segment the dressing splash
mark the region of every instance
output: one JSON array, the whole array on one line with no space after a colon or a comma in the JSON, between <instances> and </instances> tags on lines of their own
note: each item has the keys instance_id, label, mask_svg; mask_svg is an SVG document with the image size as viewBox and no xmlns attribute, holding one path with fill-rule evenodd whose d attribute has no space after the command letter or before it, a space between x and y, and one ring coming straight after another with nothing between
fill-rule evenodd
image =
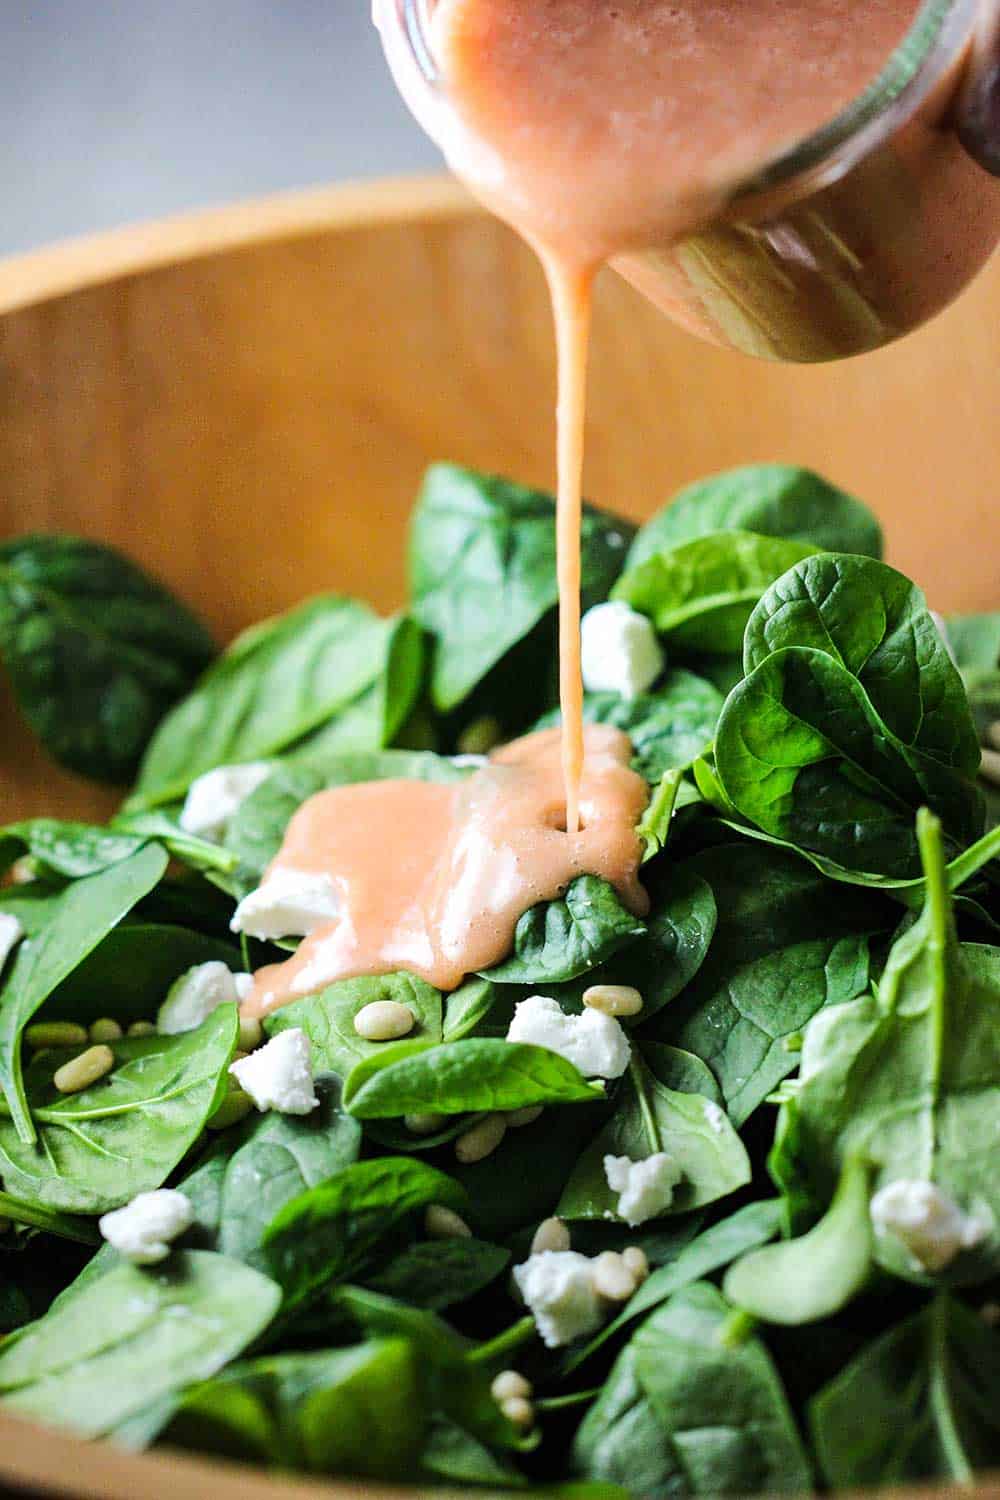
<instances>
[{"instance_id":1,"label":"dressing splash","mask_svg":"<svg viewBox=\"0 0 1000 1500\"><path fill-rule=\"evenodd\" d=\"M606 726L587 726L580 792L581 828L574 834L566 830L560 732L547 729L510 743L464 782L445 784L411 781L388 781L339 787L317 794L304 803L289 824L281 850L270 868L334 875L341 909L341 917L308 936L290 961L259 970L243 1013L258 1017L342 978L407 970L445 991L455 989L468 974L492 967L510 952L518 918L534 904L558 898L577 875L592 874L608 880L631 911L644 916L649 904L637 877L642 853L636 827L649 797L646 780L630 769L631 745L624 733Z\"/></svg>"}]
</instances>

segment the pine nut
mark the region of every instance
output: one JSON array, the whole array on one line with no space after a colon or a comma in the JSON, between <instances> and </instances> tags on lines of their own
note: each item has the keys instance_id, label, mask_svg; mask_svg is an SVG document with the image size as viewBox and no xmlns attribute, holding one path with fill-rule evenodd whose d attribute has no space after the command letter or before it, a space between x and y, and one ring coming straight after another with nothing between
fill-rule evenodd
<instances>
[{"instance_id":1,"label":"pine nut","mask_svg":"<svg viewBox=\"0 0 1000 1500\"><path fill-rule=\"evenodd\" d=\"M531 1125L540 1118L544 1111L544 1106L533 1106L505 1113L505 1117L508 1127L518 1129Z\"/></svg>"},{"instance_id":2,"label":"pine nut","mask_svg":"<svg viewBox=\"0 0 1000 1500\"><path fill-rule=\"evenodd\" d=\"M16 860L9 870L8 875L11 883L15 885L31 884L36 878L36 865L33 857L26 855Z\"/></svg>"},{"instance_id":3,"label":"pine nut","mask_svg":"<svg viewBox=\"0 0 1000 1500\"><path fill-rule=\"evenodd\" d=\"M490 1114L470 1129L458 1137L455 1143L455 1154L459 1162L466 1165L478 1163L491 1155L498 1147L506 1134L507 1124L502 1114Z\"/></svg>"},{"instance_id":4,"label":"pine nut","mask_svg":"<svg viewBox=\"0 0 1000 1500\"><path fill-rule=\"evenodd\" d=\"M980 1307L979 1312L980 1319L988 1326L994 1328L1000 1326L1000 1305L996 1302L986 1302Z\"/></svg>"},{"instance_id":5,"label":"pine nut","mask_svg":"<svg viewBox=\"0 0 1000 1500\"><path fill-rule=\"evenodd\" d=\"M519 1371L508 1369L498 1373L491 1385L491 1393L495 1401L499 1403L514 1399L530 1400L533 1394L533 1386Z\"/></svg>"},{"instance_id":6,"label":"pine nut","mask_svg":"<svg viewBox=\"0 0 1000 1500\"><path fill-rule=\"evenodd\" d=\"M250 1096L238 1088L232 1088L207 1123L207 1129L214 1132L227 1129L243 1120L254 1108L253 1101Z\"/></svg>"},{"instance_id":7,"label":"pine nut","mask_svg":"<svg viewBox=\"0 0 1000 1500\"><path fill-rule=\"evenodd\" d=\"M537 1229L531 1244L531 1254L535 1255L549 1251L556 1252L568 1251L571 1246L570 1232L563 1221L556 1217L551 1217L541 1222Z\"/></svg>"},{"instance_id":8,"label":"pine nut","mask_svg":"<svg viewBox=\"0 0 1000 1500\"><path fill-rule=\"evenodd\" d=\"M595 1259L593 1271L593 1285L599 1295L609 1301L623 1303L629 1300L636 1290L636 1279L625 1264L622 1256L612 1251L605 1251Z\"/></svg>"},{"instance_id":9,"label":"pine nut","mask_svg":"<svg viewBox=\"0 0 1000 1500\"><path fill-rule=\"evenodd\" d=\"M582 998L584 1005L613 1017L632 1017L638 1015L643 1007L643 996L637 989L628 986L605 984L597 984L584 991Z\"/></svg>"},{"instance_id":10,"label":"pine nut","mask_svg":"<svg viewBox=\"0 0 1000 1500\"><path fill-rule=\"evenodd\" d=\"M108 1045L95 1045L62 1066L54 1074L53 1081L56 1088L61 1093L70 1094L82 1091L98 1081L113 1069L115 1060L114 1054Z\"/></svg>"},{"instance_id":11,"label":"pine nut","mask_svg":"<svg viewBox=\"0 0 1000 1500\"><path fill-rule=\"evenodd\" d=\"M391 1001L375 1001L363 1007L354 1017L354 1029L359 1036L370 1042L382 1042L402 1038L414 1030L415 1016L407 1006Z\"/></svg>"},{"instance_id":12,"label":"pine nut","mask_svg":"<svg viewBox=\"0 0 1000 1500\"><path fill-rule=\"evenodd\" d=\"M29 1048L35 1051L44 1048L86 1045L89 1039L86 1028L76 1023L68 1022L41 1022L29 1026L24 1033L24 1038Z\"/></svg>"},{"instance_id":13,"label":"pine nut","mask_svg":"<svg viewBox=\"0 0 1000 1500\"><path fill-rule=\"evenodd\" d=\"M457 741L457 749L461 755L485 755L497 747L502 741L502 731L499 723L493 716L484 716L471 722L460 734Z\"/></svg>"},{"instance_id":14,"label":"pine nut","mask_svg":"<svg viewBox=\"0 0 1000 1500\"><path fill-rule=\"evenodd\" d=\"M988 729L986 738L993 747L1000 750L1000 718L991 724Z\"/></svg>"},{"instance_id":15,"label":"pine nut","mask_svg":"<svg viewBox=\"0 0 1000 1500\"><path fill-rule=\"evenodd\" d=\"M980 775L995 785L1000 786L1000 749L987 749L982 750L982 759L980 767Z\"/></svg>"},{"instance_id":16,"label":"pine nut","mask_svg":"<svg viewBox=\"0 0 1000 1500\"><path fill-rule=\"evenodd\" d=\"M622 1253L622 1260L626 1268L634 1278L638 1284L642 1284L650 1275L650 1266L645 1252L639 1246L629 1246Z\"/></svg>"},{"instance_id":17,"label":"pine nut","mask_svg":"<svg viewBox=\"0 0 1000 1500\"><path fill-rule=\"evenodd\" d=\"M94 1020L89 1029L89 1039L96 1043L112 1042L121 1039L123 1035L123 1030L120 1024L114 1019L105 1017Z\"/></svg>"},{"instance_id":18,"label":"pine nut","mask_svg":"<svg viewBox=\"0 0 1000 1500\"><path fill-rule=\"evenodd\" d=\"M530 1401L522 1397L514 1397L501 1402L501 1413L516 1427L523 1430L528 1430L534 1426L535 1420L534 1409Z\"/></svg>"},{"instance_id":19,"label":"pine nut","mask_svg":"<svg viewBox=\"0 0 1000 1500\"><path fill-rule=\"evenodd\" d=\"M239 1046L247 1054L255 1050L260 1046L263 1039L263 1029L259 1019L241 1015L239 1021Z\"/></svg>"},{"instance_id":20,"label":"pine nut","mask_svg":"<svg viewBox=\"0 0 1000 1500\"><path fill-rule=\"evenodd\" d=\"M469 1226L461 1216L443 1205L430 1205L424 1214L424 1229L430 1239L472 1238L472 1232Z\"/></svg>"},{"instance_id":21,"label":"pine nut","mask_svg":"<svg viewBox=\"0 0 1000 1500\"><path fill-rule=\"evenodd\" d=\"M446 1126L449 1117L443 1114L411 1114L404 1116L404 1126L412 1134L419 1136L428 1136L436 1134Z\"/></svg>"},{"instance_id":22,"label":"pine nut","mask_svg":"<svg viewBox=\"0 0 1000 1500\"><path fill-rule=\"evenodd\" d=\"M144 1020L140 1020L132 1023L127 1029L126 1035L130 1038L138 1038L151 1036L156 1034L156 1028L153 1022Z\"/></svg>"}]
</instances>

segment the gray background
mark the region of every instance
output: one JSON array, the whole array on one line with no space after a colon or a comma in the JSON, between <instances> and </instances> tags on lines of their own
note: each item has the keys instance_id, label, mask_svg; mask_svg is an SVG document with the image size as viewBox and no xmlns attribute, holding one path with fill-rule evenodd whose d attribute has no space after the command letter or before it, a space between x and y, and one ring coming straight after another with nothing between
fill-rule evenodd
<instances>
[{"instance_id":1,"label":"gray background","mask_svg":"<svg viewBox=\"0 0 1000 1500\"><path fill-rule=\"evenodd\" d=\"M0 0L0 182L3 186L0 253L25 249L49 240L242 196L344 178L433 168L440 159L397 100L370 19L370 0Z\"/></svg>"}]
</instances>

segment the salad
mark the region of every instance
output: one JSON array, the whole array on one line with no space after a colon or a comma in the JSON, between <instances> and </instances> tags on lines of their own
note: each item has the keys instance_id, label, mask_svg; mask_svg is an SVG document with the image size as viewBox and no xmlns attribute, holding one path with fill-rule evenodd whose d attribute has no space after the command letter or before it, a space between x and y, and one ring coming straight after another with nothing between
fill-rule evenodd
<instances>
[{"instance_id":1,"label":"salad","mask_svg":"<svg viewBox=\"0 0 1000 1500\"><path fill-rule=\"evenodd\" d=\"M917 586L882 561L879 523L863 504L805 470L769 464L713 476L684 491L643 527L589 508L582 535L586 720L626 733L649 799L638 828L650 911L642 919L592 874L522 915L506 958L445 994L410 972L351 977L259 1017L239 1008L260 969L284 959L310 927L298 908L272 940L233 920L261 890L293 815L317 792L380 779L457 784L514 735L557 724L554 505L547 495L443 464L428 472L411 524L407 610L384 620L362 602L328 594L250 629L222 654L189 611L119 553L69 536L26 536L0 546L0 655L27 722L62 766L129 790L106 827L35 817L0 830L0 1321L0 1399L8 1412L137 1448L160 1442L307 1473L598 1496L719 1495L837 1489L936 1477L960 1483L1000 1460L1000 615L938 619Z\"/></svg>"}]
</instances>

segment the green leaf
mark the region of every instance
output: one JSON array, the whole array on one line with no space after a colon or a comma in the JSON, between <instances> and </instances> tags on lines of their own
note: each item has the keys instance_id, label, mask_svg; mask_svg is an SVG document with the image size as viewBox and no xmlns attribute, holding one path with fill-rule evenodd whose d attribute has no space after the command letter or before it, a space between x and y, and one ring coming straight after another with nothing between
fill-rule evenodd
<instances>
[{"instance_id":1,"label":"green leaf","mask_svg":"<svg viewBox=\"0 0 1000 1500\"><path fill-rule=\"evenodd\" d=\"M498 1278L510 1263L510 1251L500 1246L472 1238L454 1238L412 1244L394 1255L386 1264L365 1278L368 1288L383 1295L407 1302L425 1310L437 1312L470 1299Z\"/></svg>"},{"instance_id":2,"label":"green leaf","mask_svg":"<svg viewBox=\"0 0 1000 1500\"><path fill-rule=\"evenodd\" d=\"M48 874L67 880L76 879L101 872L133 855L142 847L145 840L109 829L48 818L37 818L8 825L0 830L0 870L6 869L20 857L27 855Z\"/></svg>"},{"instance_id":3,"label":"green leaf","mask_svg":"<svg viewBox=\"0 0 1000 1500\"><path fill-rule=\"evenodd\" d=\"M157 846L148 846L102 872L76 882L53 902L48 922L35 937L21 945L0 991L0 1082L20 1140L30 1145L36 1138L24 1093L20 1051L22 1031L46 1000L136 904L154 888L166 870L167 854Z\"/></svg>"},{"instance_id":4,"label":"green leaf","mask_svg":"<svg viewBox=\"0 0 1000 1500\"><path fill-rule=\"evenodd\" d=\"M390 620L383 669L374 684L328 722L297 743L291 753L297 758L379 751L393 743L417 703L424 678L425 654L423 634L414 621L406 616L397 616Z\"/></svg>"},{"instance_id":5,"label":"green leaf","mask_svg":"<svg viewBox=\"0 0 1000 1500\"><path fill-rule=\"evenodd\" d=\"M827 1213L814 1228L801 1237L751 1251L730 1267L722 1287L729 1301L762 1321L786 1325L810 1323L835 1316L864 1287L872 1267L873 1249L869 1205L871 1168L862 1158L852 1157L845 1162L838 1187Z\"/></svg>"},{"instance_id":6,"label":"green leaf","mask_svg":"<svg viewBox=\"0 0 1000 1500\"><path fill-rule=\"evenodd\" d=\"M787 647L808 647L827 653L857 679L884 726L901 742L974 778L980 765L979 741L961 679L921 591L899 572L874 559L828 553L799 562L764 594L749 620L744 641L744 668L747 676L772 653Z\"/></svg>"},{"instance_id":7,"label":"green leaf","mask_svg":"<svg viewBox=\"0 0 1000 1500\"><path fill-rule=\"evenodd\" d=\"M692 1082L690 1069L664 1083L652 1069L671 1065L672 1059L652 1054L645 1058L634 1050L628 1073L622 1083L613 1116L583 1154L566 1185L557 1212L565 1219L617 1219L617 1195L608 1187L604 1167L604 1156L627 1156L637 1161L666 1150L683 1173L666 1214L684 1213L722 1198L750 1180L751 1170L748 1154L724 1112L710 1099L698 1093L682 1092L671 1084Z\"/></svg>"},{"instance_id":8,"label":"green leaf","mask_svg":"<svg viewBox=\"0 0 1000 1500\"><path fill-rule=\"evenodd\" d=\"M575 1066L557 1054L541 1047L494 1038L467 1038L461 1041L418 1050L403 1042L403 1054L384 1044L379 1055L355 1068L345 1083L344 1098L348 1111L359 1119L395 1118L414 1113L454 1114L517 1109L540 1104L591 1102L605 1098L602 1086L586 1082Z\"/></svg>"},{"instance_id":9,"label":"green leaf","mask_svg":"<svg viewBox=\"0 0 1000 1500\"><path fill-rule=\"evenodd\" d=\"M625 601L634 609L649 616L670 644L715 655L726 655L739 651L749 614L767 588L789 568L816 549L799 542L738 531L719 531L656 553L627 571L613 589L611 597Z\"/></svg>"},{"instance_id":10,"label":"green leaf","mask_svg":"<svg viewBox=\"0 0 1000 1500\"><path fill-rule=\"evenodd\" d=\"M122 783L130 779L158 723L215 655L215 645L201 624L166 590L120 553L91 541L60 535L27 535L0 546L0 651L25 718L55 759L72 770L103 781Z\"/></svg>"},{"instance_id":11,"label":"green leaf","mask_svg":"<svg viewBox=\"0 0 1000 1500\"><path fill-rule=\"evenodd\" d=\"M280 1008L265 1020L265 1031L272 1036L291 1028L302 1028L310 1039L314 1069L334 1072L343 1078L361 1061L384 1058L387 1044L367 1041L355 1031L354 1019L370 1003L391 1002L404 1005L415 1017L415 1026L406 1041L435 1044L442 1040L442 1000L439 992L423 980L406 973L341 980L321 992Z\"/></svg>"},{"instance_id":12,"label":"green leaf","mask_svg":"<svg viewBox=\"0 0 1000 1500\"><path fill-rule=\"evenodd\" d=\"M471 979L450 994L445 1001L443 1025L443 1040L451 1042L460 1040L472 1032L487 1016L495 1003L496 989L486 980Z\"/></svg>"},{"instance_id":13,"label":"green leaf","mask_svg":"<svg viewBox=\"0 0 1000 1500\"><path fill-rule=\"evenodd\" d=\"M496 984L537 985L569 981L605 962L617 951L646 933L646 925L624 907L613 887L597 877L585 876L574 879L562 900L537 904L521 916L515 930L514 951L511 957L481 975Z\"/></svg>"},{"instance_id":14,"label":"green leaf","mask_svg":"<svg viewBox=\"0 0 1000 1500\"><path fill-rule=\"evenodd\" d=\"M556 607L555 505L550 497L494 476L481 475L452 465L438 464L429 469L411 522L409 568L414 617L435 638L431 690L435 708L446 712L462 702L495 665ZM581 537L582 585L584 608L605 598L620 570L634 529L626 522L585 507Z\"/></svg>"},{"instance_id":15,"label":"green leaf","mask_svg":"<svg viewBox=\"0 0 1000 1500\"><path fill-rule=\"evenodd\" d=\"M358 602L334 596L320 596L281 616L256 626L239 637L203 677L188 697L165 719L149 747L129 807L132 812L179 801L196 778L217 766L266 759L281 752L318 728L378 680L395 626Z\"/></svg>"},{"instance_id":16,"label":"green leaf","mask_svg":"<svg viewBox=\"0 0 1000 1500\"><path fill-rule=\"evenodd\" d=\"M168 1442L213 1452L235 1459L317 1474L400 1480L411 1477L420 1451L426 1420L413 1345L401 1339L379 1339L344 1349L276 1355L237 1365L188 1394L169 1429Z\"/></svg>"},{"instance_id":17,"label":"green leaf","mask_svg":"<svg viewBox=\"0 0 1000 1500\"><path fill-rule=\"evenodd\" d=\"M730 1311L717 1290L704 1282L680 1291L646 1320L615 1364L600 1397L581 1424L573 1446L573 1469L589 1477L627 1485L633 1494L706 1495L793 1492L810 1489L810 1469L779 1378L762 1344L752 1337L734 1349L723 1345L719 1336Z\"/></svg>"},{"instance_id":18,"label":"green leaf","mask_svg":"<svg viewBox=\"0 0 1000 1500\"><path fill-rule=\"evenodd\" d=\"M28 1227L42 1230L57 1237L83 1244L94 1245L100 1243L100 1236L96 1227L90 1219L67 1214L23 1203L4 1192L0 1192L0 1214L10 1222Z\"/></svg>"},{"instance_id":19,"label":"green leaf","mask_svg":"<svg viewBox=\"0 0 1000 1500\"><path fill-rule=\"evenodd\" d=\"M994 1467L1000 1450L1000 1338L973 1313L949 1297L940 1296L921 1312L872 1343L813 1400L810 1407L811 1429L824 1479L837 1490L938 1479L970 1486L976 1470Z\"/></svg>"},{"instance_id":20,"label":"green leaf","mask_svg":"<svg viewBox=\"0 0 1000 1500\"><path fill-rule=\"evenodd\" d=\"M254 1270L215 1254L192 1251L175 1253L166 1265L151 1272L122 1262L99 1279L68 1290L47 1315L7 1339L0 1350L0 1401L9 1413L95 1437L107 1433L156 1402L196 1381L208 1379L238 1354L266 1328L281 1302L279 1287Z\"/></svg>"},{"instance_id":21,"label":"green leaf","mask_svg":"<svg viewBox=\"0 0 1000 1500\"><path fill-rule=\"evenodd\" d=\"M965 845L982 832L983 807L975 786L960 773L890 735L860 682L826 651L794 646L771 654L729 695L720 720L715 749L717 770L726 795L742 815L770 835L832 859L849 868L907 878L918 872L913 815L925 803L939 814L953 839Z\"/></svg>"},{"instance_id":22,"label":"green leaf","mask_svg":"<svg viewBox=\"0 0 1000 1500\"><path fill-rule=\"evenodd\" d=\"M76 969L56 989L46 1003L45 1019L67 1019L87 1024L101 1017L111 1017L125 1024L138 1020L152 1020L173 981L192 967L210 961L224 962L234 973L242 968L239 951L230 944L181 927L130 920L113 929Z\"/></svg>"},{"instance_id":23,"label":"green leaf","mask_svg":"<svg viewBox=\"0 0 1000 1500\"><path fill-rule=\"evenodd\" d=\"M781 464L763 464L736 468L710 476L683 489L641 529L629 552L627 566L630 570L653 555L714 532L735 530L802 541L824 550L881 557L883 533L875 516L860 502L807 469Z\"/></svg>"},{"instance_id":24,"label":"green leaf","mask_svg":"<svg viewBox=\"0 0 1000 1500\"><path fill-rule=\"evenodd\" d=\"M989 674L1000 668L1000 611L990 613L951 615L946 620L947 639L953 650L959 669L964 675Z\"/></svg>"},{"instance_id":25,"label":"green leaf","mask_svg":"<svg viewBox=\"0 0 1000 1500\"><path fill-rule=\"evenodd\" d=\"M61 1095L52 1084L53 1071L80 1049L37 1057L26 1071L24 1084L39 1135L38 1144L25 1145L11 1121L0 1118L0 1166L7 1191L31 1205L74 1213L99 1214L127 1202L138 1193L159 1187L197 1139L227 1086L226 1071L238 1039L238 1022L235 1006L221 1006L196 1030L176 1036L127 1037L109 1044L115 1056L114 1072L76 1094Z\"/></svg>"}]
</instances>

